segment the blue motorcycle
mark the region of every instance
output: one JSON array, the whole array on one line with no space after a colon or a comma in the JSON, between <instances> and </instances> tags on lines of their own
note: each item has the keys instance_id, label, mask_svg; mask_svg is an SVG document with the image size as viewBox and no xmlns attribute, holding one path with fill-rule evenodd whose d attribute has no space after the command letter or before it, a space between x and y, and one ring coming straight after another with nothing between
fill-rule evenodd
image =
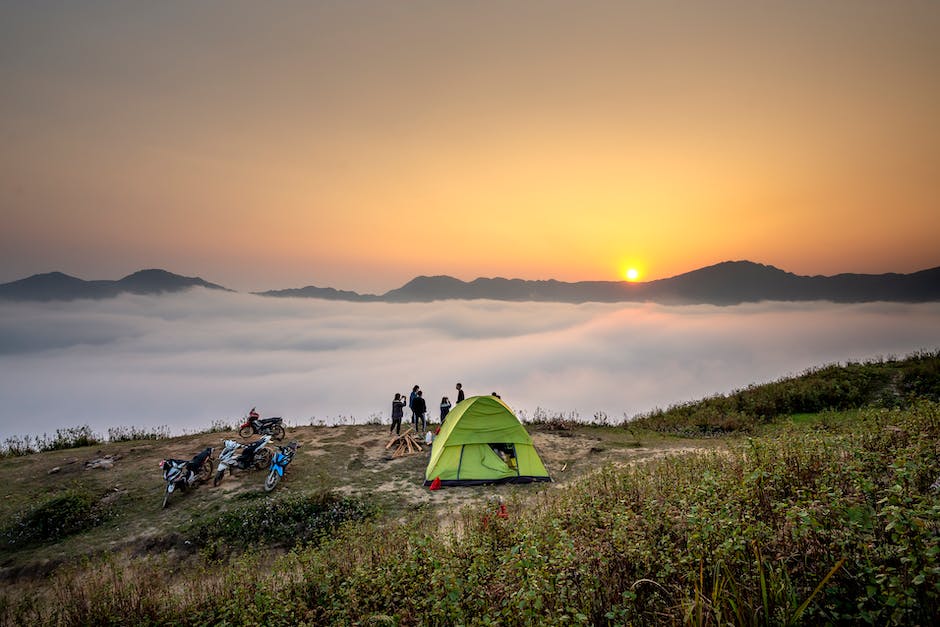
<instances>
[{"instance_id":1,"label":"blue motorcycle","mask_svg":"<svg viewBox=\"0 0 940 627\"><path fill-rule=\"evenodd\" d=\"M283 476L287 466L292 460L299 445L297 442L291 442L287 445L278 447L272 458L270 465L270 470L264 485L265 491L269 492L273 490Z\"/></svg>"}]
</instances>

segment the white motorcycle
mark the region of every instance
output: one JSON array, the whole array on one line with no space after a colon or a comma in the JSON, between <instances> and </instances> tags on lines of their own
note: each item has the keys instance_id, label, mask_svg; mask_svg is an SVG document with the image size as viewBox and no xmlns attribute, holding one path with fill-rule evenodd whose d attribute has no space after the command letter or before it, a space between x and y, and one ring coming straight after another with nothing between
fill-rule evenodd
<instances>
[{"instance_id":1,"label":"white motorcycle","mask_svg":"<svg viewBox=\"0 0 940 627\"><path fill-rule=\"evenodd\" d=\"M233 473L234 469L259 469L268 467L272 457L272 453L266 446L272 439L270 435L265 435L261 439L246 445L233 440L223 440L223 448L220 454L213 485L217 487L224 477L225 471L229 469L229 474Z\"/></svg>"}]
</instances>

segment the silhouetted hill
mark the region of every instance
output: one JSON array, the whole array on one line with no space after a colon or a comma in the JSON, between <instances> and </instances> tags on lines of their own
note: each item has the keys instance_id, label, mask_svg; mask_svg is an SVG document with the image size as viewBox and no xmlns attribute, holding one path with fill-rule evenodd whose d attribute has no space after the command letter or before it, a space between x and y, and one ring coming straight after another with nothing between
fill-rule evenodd
<instances>
[{"instance_id":1,"label":"silhouetted hill","mask_svg":"<svg viewBox=\"0 0 940 627\"><path fill-rule=\"evenodd\" d=\"M334 288L324 288L312 286L307 286L302 288L296 288L258 292L257 295L275 297L292 297L315 298L330 300L339 300L359 302L381 300L381 297L369 294L359 294L352 291L338 290Z\"/></svg>"},{"instance_id":2,"label":"silhouetted hill","mask_svg":"<svg viewBox=\"0 0 940 627\"><path fill-rule=\"evenodd\" d=\"M39 274L20 280L0 285L0 298L11 300L37 300L41 301L110 298L122 293L149 294L179 291L193 287L203 287L213 289L226 289L197 277L186 277L157 269L137 271L117 281L103 280L87 281L58 272Z\"/></svg>"},{"instance_id":3,"label":"silhouetted hill","mask_svg":"<svg viewBox=\"0 0 940 627\"><path fill-rule=\"evenodd\" d=\"M119 280L114 284L122 291L143 294L178 291L194 287L202 287L210 289L226 289L221 286L210 283L198 277L186 277L178 275L159 269L150 269L136 272Z\"/></svg>"},{"instance_id":4,"label":"silhouetted hill","mask_svg":"<svg viewBox=\"0 0 940 627\"><path fill-rule=\"evenodd\" d=\"M496 278L478 278L468 283L449 276L421 277L414 279L400 288L391 291L382 296L383 300L394 302L423 302L447 299L486 299L516 301L575 302L601 301L611 302L634 300L640 284L601 281L568 283L555 280L531 280Z\"/></svg>"},{"instance_id":5,"label":"silhouetted hill","mask_svg":"<svg viewBox=\"0 0 940 627\"><path fill-rule=\"evenodd\" d=\"M641 292L646 300L669 303L703 303L724 305L765 300L798 300L800 277L774 267L746 261L728 261L673 277L643 284Z\"/></svg>"},{"instance_id":6,"label":"silhouetted hill","mask_svg":"<svg viewBox=\"0 0 940 627\"><path fill-rule=\"evenodd\" d=\"M808 301L821 300L846 303L881 301L908 302L926 302L940 300L940 267L909 274L892 273L875 275L855 274L843 274L832 276L799 276L774 267L746 261L728 261L670 278L651 282L643 285L644 300L666 303L703 303L727 305L768 300L777 301Z\"/></svg>"},{"instance_id":7,"label":"silhouetted hill","mask_svg":"<svg viewBox=\"0 0 940 627\"><path fill-rule=\"evenodd\" d=\"M39 274L23 279L0 285L0 297L15 300L50 300L57 299L66 300L84 297L90 291L99 292L98 286L93 282L85 281L60 272L50 272L52 273Z\"/></svg>"}]
</instances>

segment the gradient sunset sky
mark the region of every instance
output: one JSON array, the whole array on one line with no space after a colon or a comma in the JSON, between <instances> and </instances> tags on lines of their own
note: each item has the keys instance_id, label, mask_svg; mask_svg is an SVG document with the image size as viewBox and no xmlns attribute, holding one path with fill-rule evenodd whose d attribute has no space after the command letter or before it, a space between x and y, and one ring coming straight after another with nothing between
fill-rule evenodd
<instances>
[{"instance_id":1,"label":"gradient sunset sky","mask_svg":"<svg viewBox=\"0 0 940 627\"><path fill-rule=\"evenodd\" d=\"M940 4L928 1L648 2L456 2L88 2L2 2L0 10L0 283L55 269L84 278L116 278L142 268L160 267L246 291L315 285L369 292L385 292L420 274L617 281L633 266L644 280L666 277L729 259L750 259L801 274L909 272L940 265Z\"/></svg>"}]
</instances>

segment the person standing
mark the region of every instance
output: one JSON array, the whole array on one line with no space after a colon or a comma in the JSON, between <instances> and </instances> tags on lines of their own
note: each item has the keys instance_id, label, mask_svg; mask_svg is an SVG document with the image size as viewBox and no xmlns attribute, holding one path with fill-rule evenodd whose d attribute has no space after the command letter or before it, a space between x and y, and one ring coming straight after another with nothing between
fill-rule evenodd
<instances>
[{"instance_id":1,"label":"person standing","mask_svg":"<svg viewBox=\"0 0 940 627\"><path fill-rule=\"evenodd\" d=\"M414 408L415 399L417 398L420 387L415 384L409 397L408 405L412 410L412 423L416 425L416 416Z\"/></svg>"},{"instance_id":2,"label":"person standing","mask_svg":"<svg viewBox=\"0 0 940 627\"><path fill-rule=\"evenodd\" d=\"M465 397L464 392L462 388L462 384L458 382L456 385L457 393L458 391L457 397L457 401L455 402L459 403L464 400Z\"/></svg>"},{"instance_id":3,"label":"person standing","mask_svg":"<svg viewBox=\"0 0 940 627\"><path fill-rule=\"evenodd\" d=\"M424 431L426 428L426 415L427 409L426 402L423 398L422 390L418 390L415 398L411 406L413 413L413 418L415 430L419 431L418 427L419 421L422 425L420 431Z\"/></svg>"},{"instance_id":4,"label":"person standing","mask_svg":"<svg viewBox=\"0 0 940 627\"><path fill-rule=\"evenodd\" d=\"M396 393L392 405L392 424L390 430L390 434L394 429L396 435L400 435L400 429L405 403L404 399L400 393Z\"/></svg>"},{"instance_id":5,"label":"person standing","mask_svg":"<svg viewBox=\"0 0 940 627\"><path fill-rule=\"evenodd\" d=\"M445 420L452 406L447 396L442 398L440 406L440 424L443 426Z\"/></svg>"}]
</instances>

